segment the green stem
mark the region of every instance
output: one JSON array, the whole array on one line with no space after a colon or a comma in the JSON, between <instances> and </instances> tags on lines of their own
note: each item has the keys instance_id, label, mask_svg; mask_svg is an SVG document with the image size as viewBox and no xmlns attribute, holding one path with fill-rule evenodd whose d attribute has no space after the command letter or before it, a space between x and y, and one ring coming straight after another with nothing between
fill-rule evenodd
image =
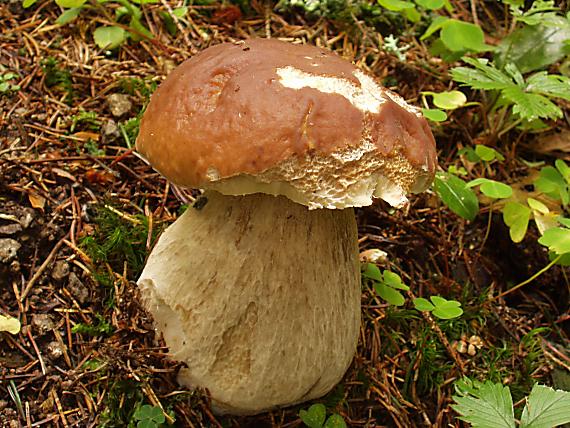
<instances>
[{"instance_id":1,"label":"green stem","mask_svg":"<svg viewBox=\"0 0 570 428\"><path fill-rule=\"evenodd\" d=\"M526 280L505 291L492 299L495 300L513 292L517 290L536 279L539 276L544 273L554 265L561 259L562 255L558 255L558 256L542 269L537 272L532 276Z\"/></svg>"},{"instance_id":2,"label":"green stem","mask_svg":"<svg viewBox=\"0 0 570 428\"><path fill-rule=\"evenodd\" d=\"M498 134L498 138L501 138L502 136L503 135L515 127L522 123L522 119L517 119L500 132Z\"/></svg>"},{"instance_id":3,"label":"green stem","mask_svg":"<svg viewBox=\"0 0 570 428\"><path fill-rule=\"evenodd\" d=\"M487 226L485 235L480 247L479 254L480 255L485 245L487 240L490 233L491 225L493 210L493 199L490 203L489 208L489 214Z\"/></svg>"}]
</instances>

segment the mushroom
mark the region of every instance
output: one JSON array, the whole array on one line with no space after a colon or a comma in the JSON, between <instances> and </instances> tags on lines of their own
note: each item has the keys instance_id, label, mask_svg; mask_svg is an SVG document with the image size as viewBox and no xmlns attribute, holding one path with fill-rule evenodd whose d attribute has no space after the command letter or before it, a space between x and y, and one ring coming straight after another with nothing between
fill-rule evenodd
<instances>
[{"instance_id":1,"label":"mushroom","mask_svg":"<svg viewBox=\"0 0 570 428\"><path fill-rule=\"evenodd\" d=\"M217 412L239 414L253 414L323 396L340 381L355 355L360 325L360 273L356 223L352 207L369 206L376 196L398 207L406 202L406 193L423 191L433 179L436 162L434 137L420 113L347 61L323 49L271 40L254 39L234 44L222 44L204 50L175 69L154 93L141 122L136 150L175 185L206 189L200 204L191 207L163 233L151 253L138 282L144 304L152 314L173 358L186 364L178 379L183 386L208 388Z\"/></svg>"}]
</instances>

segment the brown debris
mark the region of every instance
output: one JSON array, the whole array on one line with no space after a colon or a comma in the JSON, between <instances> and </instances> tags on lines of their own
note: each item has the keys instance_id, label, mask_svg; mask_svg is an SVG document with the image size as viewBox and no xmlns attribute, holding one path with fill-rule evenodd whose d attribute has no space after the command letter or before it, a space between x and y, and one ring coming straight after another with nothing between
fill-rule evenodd
<instances>
[{"instance_id":1,"label":"brown debris","mask_svg":"<svg viewBox=\"0 0 570 428\"><path fill-rule=\"evenodd\" d=\"M267 2L253 1L246 17L238 8L218 1L209 6L189 5L186 16L174 19L178 33L172 37L164 27L161 12L171 12L183 3L166 0L140 8L156 39L130 42L109 56L94 45L91 30L113 18L84 11L72 25L53 25L61 11L53 1L39 2L27 10L13 0L0 3L0 64L18 75L19 91L0 95L0 313L19 318L23 330L16 336L0 333L0 427L40 426L67 427L96 427L113 403L115 412L133 404L125 386L132 387L144 402L160 407L182 427L301 427L297 412L311 403L247 418L218 417L211 412L206 391L184 391L175 383L179 364L171 361L160 337L155 336L151 320L138 304L133 267L126 260L94 262L84 243L95 236L101 225L95 222L97 208L106 210L134 227L142 227L142 218L156 230L176 218L181 202L192 203L199 194L171 186L134 154L127 126L145 106L148 88L159 83L173 67L210 45L253 37L273 37L297 43L309 43L331 49L382 80L398 82L394 90L416 105L422 91L446 91L446 64L431 60L424 44L414 44L406 53L408 61L403 64L383 49L376 31L359 22L339 26L322 18L309 23L302 15L281 16ZM357 355L339 387L325 398L329 410L340 413L350 427L379 427L460 426L450 406L454 381L463 374L484 380L486 359L495 345L508 346L512 357L495 368L507 374L523 369L528 353L521 340L536 328L555 326L548 338L536 341L544 353L531 377L547 384L552 366L570 367L563 324L568 322L566 271L556 268L520 292L492 301L484 298L544 266L548 256L532 239L515 246L495 223L487 244L479 251L488 219L467 223L442 208L438 200L428 194L414 198L408 209L392 213L382 202L357 211L362 261L374 262L401 275L416 296L440 295L458 299L464 290L471 293L470 313L450 328L413 311L401 318L369 287L363 286L361 332ZM456 110L444 131L436 127L441 166L446 168L455 158L457 148L480 140L490 144L500 137L486 134L486 118L476 123L474 109ZM529 147L542 154L567 153L567 129ZM504 165L517 165L511 172L499 167L493 174L521 182L519 162L510 154ZM501 23L479 2L478 21L496 28ZM460 2L453 1L459 15L467 20L469 12ZM153 245L151 230L141 241L147 251ZM95 121L75 120L82 111L91 113ZM21 407L10 397L16 389ZM469 172L476 175L478 166L471 166Z\"/></svg>"}]
</instances>

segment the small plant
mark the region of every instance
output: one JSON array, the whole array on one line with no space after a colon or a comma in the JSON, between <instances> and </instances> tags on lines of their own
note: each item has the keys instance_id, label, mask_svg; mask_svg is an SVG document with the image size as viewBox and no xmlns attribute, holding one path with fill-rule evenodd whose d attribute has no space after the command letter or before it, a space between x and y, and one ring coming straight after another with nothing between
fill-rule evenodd
<instances>
[{"instance_id":1,"label":"small plant","mask_svg":"<svg viewBox=\"0 0 570 428\"><path fill-rule=\"evenodd\" d=\"M116 428L133 427L133 415L136 410L144 401L144 396L141 390L141 384L131 380L116 380L108 387L103 404L103 409L100 416L99 423L99 428Z\"/></svg>"},{"instance_id":2,"label":"small plant","mask_svg":"<svg viewBox=\"0 0 570 428\"><path fill-rule=\"evenodd\" d=\"M516 421L512 398L509 387L498 383L487 382L482 383L465 378L456 382L455 387L457 395L453 396L456 404L452 406L460 415L461 419L471 424L475 428L516 428L550 428L570 422L570 392L555 390L549 387L536 384L528 397L519 422Z\"/></svg>"},{"instance_id":3,"label":"small plant","mask_svg":"<svg viewBox=\"0 0 570 428\"><path fill-rule=\"evenodd\" d=\"M400 291L408 291L409 287L405 285L399 275L389 270L384 270L382 273L377 266L368 262L365 266L362 274L364 278L372 281L375 292L384 300L390 304L396 306L402 306L405 302L405 298ZM450 319L460 317L463 313L460 302L454 300L450 300L437 296L430 296L431 302L423 298L416 298L413 302L416 310L430 312L439 319Z\"/></svg>"},{"instance_id":4,"label":"small plant","mask_svg":"<svg viewBox=\"0 0 570 428\"><path fill-rule=\"evenodd\" d=\"M507 63L514 63L522 73L541 70L548 66L557 62L570 53L570 46L567 41L570 37L570 16L563 17L560 13L560 9L554 5L554 1L534 0L527 11L523 11L524 2L517 0L502 0L509 5L514 22L525 24L514 29L507 37L503 38L497 47L494 57L495 62L500 69Z\"/></svg>"},{"instance_id":5,"label":"small plant","mask_svg":"<svg viewBox=\"0 0 570 428\"><path fill-rule=\"evenodd\" d=\"M372 280L374 289L381 298L387 302L395 306L402 306L405 302L405 298L399 290L407 291L410 288L403 283L399 275L388 270L381 271L377 266L369 262L365 267L363 274L364 277Z\"/></svg>"},{"instance_id":6,"label":"small plant","mask_svg":"<svg viewBox=\"0 0 570 428\"><path fill-rule=\"evenodd\" d=\"M425 10L437 10L444 7L449 10L452 10L449 0L417 0L413 1L401 0L378 0L378 3L384 8L393 12L401 12L410 22L419 22L422 16L418 8Z\"/></svg>"},{"instance_id":7,"label":"small plant","mask_svg":"<svg viewBox=\"0 0 570 428\"><path fill-rule=\"evenodd\" d=\"M322 404L313 404L306 410L300 410L299 416L305 425L310 428L346 428L346 424L341 415L335 413L326 418L326 407Z\"/></svg>"},{"instance_id":8,"label":"small plant","mask_svg":"<svg viewBox=\"0 0 570 428\"><path fill-rule=\"evenodd\" d=\"M124 140L126 145L129 149L133 148L135 141L139 131L140 125L140 120L142 113L137 116L129 119L124 122L119 123L119 129L122 136Z\"/></svg>"},{"instance_id":9,"label":"small plant","mask_svg":"<svg viewBox=\"0 0 570 428\"><path fill-rule=\"evenodd\" d=\"M58 62L54 57L49 57L41 61L42 68L45 75L45 83L48 88L54 88L66 94L66 102L70 103L73 99L73 83L71 77L71 73L67 70L59 66Z\"/></svg>"},{"instance_id":10,"label":"small plant","mask_svg":"<svg viewBox=\"0 0 570 428\"><path fill-rule=\"evenodd\" d=\"M109 206L96 208L94 222L97 226L95 233L91 236L85 237L80 244L96 264L109 263L112 268L121 271L125 268L123 263L127 262L128 268L132 270L133 276L138 276L142 270L146 254L146 245L148 230L148 219L143 215L131 216L123 213ZM153 227L153 238L156 238L162 229Z\"/></svg>"},{"instance_id":11,"label":"small plant","mask_svg":"<svg viewBox=\"0 0 570 428\"><path fill-rule=\"evenodd\" d=\"M478 187L482 194L492 199L504 199L512 197L513 192L512 188L508 185L504 183L498 181L492 180L485 178L477 178L465 184L467 188Z\"/></svg>"},{"instance_id":12,"label":"small plant","mask_svg":"<svg viewBox=\"0 0 570 428\"><path fill-rule=\"evenodd\" d=\"M453 110L467 105L467 98L462 92L456 90L452 91L438 93L430 92L422 92L422 98L426 108L422 109L422 112L425 117L435 122L440 122L447 119L447 114L442 110ZM428 108L428 104L425 96L431 96L434 105L439 108L434 109Z\"/></svg>"},{"instance_id":13,"label":"small plant","mask_svg":"<svg viewBox=\"0 0 570 428\"><path fill-rule=\"evenodd\" d=\"M404 62L406 59L405 53L411 46L407 44L399 45L399 39L391 34L383 38L383 46L386 51L392 53L397 57L399 61Z\"/></svg>"},{"instance_id":14,"label":"small plant","mask_svg":"<svg viewBox=\"0 0 570 428\"><path fill-rule=\"evenodd\" d=\"M97 112L91 112L82 110L72 117L72 122L70 128L70 132L74 132L79 124L86 125L87 128L93 130L98 130L101 125L101 121L98 117Z\"/></svg>"},{"instance_id":15,"label":"small plant","mask_svg":"<svg viewBox=\"0 0 570 428\"><path fill-rule=\"evenodd\" d=\"M310 17L325 17L333 20L337 19L342 21L346 20L345 14L350 15L350 12L355 12L359 5L354 5L352 1L346 0L280 0L277 5L276 8L280 10L301 9Z\"/></svg>"},{"instance_id":16,"label":"small plant","mask_svg":"<svg viewBox=\"0 0 570 428\"><path fill-rule=\"evenodd\" d=\"M440 319L451 319L456 318L462 315L463 311L461 307L461 303L454 300L448 300L439 296L431 296L429 301L424 298L415 298L413 301L415 308L419 311L431 312L435 316Z\"/></svg>"},{"instance_id":17,"label":"small plant","mask_svg":"<svg viewBox=\"0 0 570 428\"><path fill-rule=\"evenodd\" d=\"M522 122L531 122L541 118L554 119L562 117L562 110L551 101L552 98L561 98L570 101L570 78L564 76L548 74L544 72L538 72L525 79L517 67L513 64L507 64L504 71L499 70L486 59L476 59L466 57L462 59L473 67L456 67L451 70L452 79L473 89L494 90L499 91L500 98L498 104L504 108L512 107L512 112L516 120L515 124Z\"/></svg>"},{"instance_id":18,"label":"small plant","mask_svg":"<svg viewBox=\"0 0 570 428\"><path fill-rule=\"evenodd\" d=\"M505 159L501 153L494 149L484 145L478 144L473 147L466 147L460 150L457 154L465 155L468 161L475 163L483 161L486 162L500 161L504 161Z\"/></svg>"},{"instance_id":19,"label":"small plant","mask_svg":"<svg viewBox=\"0 0 570 428\"><path fill-rule=\"evenodd\" d=\"M0 93L6 93L18 91L20 88L20 86L11 82L19 76L15 72L6 72L6 68L0 65Z\"/></svg>"},{"instance_id":20,"label":"small plant","mask_svg":"<svg viewBox=\"0 0 570 428\"><path fill-rule=\"evenodd\" d=\"M434 190L439 197L449 209L461 217L471 221L475 219L479 211L479 202L477 197L473 191L468 187L466 182L452 173L446 172L437 172L434 182Z\"/></svg>"},{"instance_id":21,"label":"small plant","mask_svg":"<svg viewBox=\"0 0 570 428\"><path fill-rule=\"evenodd\" d=\"M134 413L132 419L137 422L137 428L158 428L162 426L166 421L165 415L160 407L153 406L146 404L139 407Z\"/></svg>"},{"instance_id":22,"label":"small plant","mask_svg":"<svg viewBox=\"0 0 570 428\"><path fill-rule=\"evenodd\" d=\"M484 32L478 25L471 23L449 18L440 16L433 20L429 27L421 37L420 40L424 40L439 32L439 38L432 48L446 54L451 60L459 55L468 52L473 52L477 53L491 50L495 47L486 44L484 38Z\"/></svg>"},{"instance_id":23,"label":"small plant","mask_svg":"<svg viewBox=\"0 0 570 428\"><path fill-rule=\"evenodd\" d=\"M91 324L79 323L72 327L72 332L74 333L85 334L91 336L96 336L109 335L113 333L114 329L112 325L107 321L106 321L102 315L96 314L97 324Z\"/></svg>"},{"instance_id":24,"label":"small plant","mask_svg":"<svg viewBox=\"0 0 570 428\"><path fill-rule=\"evenodd\" d=\"M555 162L555 167L549 166L543 167L540 172L540 176L534 183L535 188L552 199L561 201L563 207L567 207L570 202L570 168L562 159L557 159Z\"/></svg>"},{"instance_id":25,"label":"small plant","mask_svg":"<svg viewBox=\"0 0 570 428\"><path fill-rule=\"evenodd\" d=\"M104 14L108 18L113 11L116 25L98 26L93 33L93 39L99 48L107 50L114 50L129 39L136 41L155 38L154 36L143 23L143 11L136 5L155 4L160 0L99 0L91 3L86 0L55 0L56 4L65 10L55 22L60 25L65 25L73 21L84 11L90 10ZM172 10L173 15L178 19L182 18L188 10L185 6ZM176 28L172 17L168 15L169 20L165 20L165 24L170 32L175 32ZM38 0L22 0L23 8L28 8L35 4ZM113 9L108 6L115 5Z\"/></svg>"},{"instance_id":26,"label":"small plant","mask_svg":"<svg viewBox=\"0 0 570 428\"><path fill-rule=\"evenodd\" d=\"M531 3L529 8L525 11L523 11L524 1L518 0L503 0L504 3L508 4L512 15L516 22L522 22L530 26L541 25L550 25L555 26L559 24L558 18L559 16L557 12L561 9L554 5L554 0L536 0Z\"/></svg>"}]
</instances>

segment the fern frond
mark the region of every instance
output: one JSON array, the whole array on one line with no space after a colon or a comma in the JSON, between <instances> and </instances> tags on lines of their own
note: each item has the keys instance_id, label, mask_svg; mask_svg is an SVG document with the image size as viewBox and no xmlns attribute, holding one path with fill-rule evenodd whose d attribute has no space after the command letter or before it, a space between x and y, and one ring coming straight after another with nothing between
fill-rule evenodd
<instances>
[{"instance_id":1,"label":"fern frond","mask_svg":"<svg viewBox=\"0 0 570 428\"><path fill-rule=\"evenodd\" d=\"M502 90L502 96L509 100L513 103L513 113L517 115L522 119L530 121L539 118L553 118L562 117L562 111L552 102L547 98L538 94L525 92L520 86L513 86Z\"/></svg>"},{"instance_id":2,"label":"fern frond","mask_svg":"<svg viewBox=\"0 0 570 428\"><path fill-rule=\"evenodd\" d=\"M558 98L562 98L566 100L570 100L570 78L560 75L550 75L545 72L540 72L535 74L534 74L527 79L527 85L526 87L527 91L552 97Z\"/></svg>"},{"instance_id":3,"label":"fern frond","mask_svg":"<svg viewBox=\"0 0 570 428\"><path fill-rule=\"evenodd\" d=\"M501 90L515 85L514 81L511 78L494 67L489 65L487 59L475 59L464 57L463 60L469 64L473 65L476 68L460 67L456 67L451 70L451 75L454 80L460 83L462 83L474 89L493 90Z\"/></svg>"}]
</instances>

